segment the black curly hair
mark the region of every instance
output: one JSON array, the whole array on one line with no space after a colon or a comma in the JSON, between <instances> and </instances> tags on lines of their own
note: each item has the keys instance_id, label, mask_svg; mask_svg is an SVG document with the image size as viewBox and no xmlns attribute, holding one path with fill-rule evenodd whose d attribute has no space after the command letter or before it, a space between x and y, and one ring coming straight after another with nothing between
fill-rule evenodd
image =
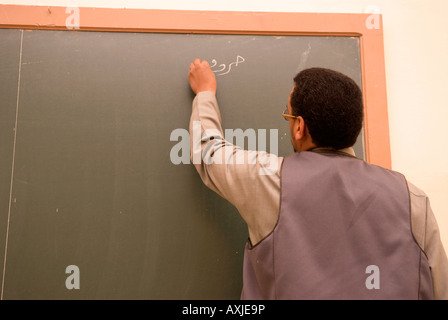
<instances>
[{"instance_id":1,"label":"black curly hair","mask_svg":"<svg viewBox=\"0 0 448 320\"><path fill-rule=\"evenodd\" d=\"M296 116L302 116L305 121L312 139L313 143L320 147L328 147L336 149L343 149L354 145L362 127L364 117L362 93L357 84L349 77L339 72L333 70L322 68L312 68L301 71L294 77L295 86L291 95L291 100L292 114Z\"/></svg>"}]
</instances>

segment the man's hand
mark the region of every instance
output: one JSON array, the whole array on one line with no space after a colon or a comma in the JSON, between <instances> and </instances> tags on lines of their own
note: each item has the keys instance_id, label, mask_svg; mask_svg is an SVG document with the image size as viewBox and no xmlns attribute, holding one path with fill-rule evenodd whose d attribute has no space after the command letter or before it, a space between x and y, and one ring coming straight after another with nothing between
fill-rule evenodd
<instances>
[{"instance_id":1,"label":"man's hand","mask_svg":"<svg viewBox=\"0 0 448 320\"><path fill-rule=\"evenodd\" d=\"M210 91L216 94L217 85L215 76L210 67L208 62L204 60L205 61L200 61L200 59L195 59L193 63L190 64L189 78L189 82L192 90L196 94L203 91Z\"/></svg>"}]
</instances>

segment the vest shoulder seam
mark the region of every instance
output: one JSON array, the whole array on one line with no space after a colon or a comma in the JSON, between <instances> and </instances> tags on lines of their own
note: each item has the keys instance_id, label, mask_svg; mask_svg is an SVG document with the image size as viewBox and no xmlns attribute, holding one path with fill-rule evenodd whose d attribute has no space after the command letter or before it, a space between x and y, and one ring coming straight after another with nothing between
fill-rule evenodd
<instances>
[{"instance_id":1,"label":"vest shoulder seam","mask_svg":"<svg viewBox=\"0 0 448 320\"><path fill-rule=\"evenodd\" d=\"M263 242L273 234L278 225L280 218L281 206L282 200L281 202L282 192L282 180L281 178L283 166L285 162L286 158L284 158L279 169L280 181L280 187L279 194L280 192L279 200L277 220L272 230L265 236L255 244L252 244L252 242L249 237L248 241L249 243L248 250L251 250L255 248Z\"/></svg>"}]
</instances>

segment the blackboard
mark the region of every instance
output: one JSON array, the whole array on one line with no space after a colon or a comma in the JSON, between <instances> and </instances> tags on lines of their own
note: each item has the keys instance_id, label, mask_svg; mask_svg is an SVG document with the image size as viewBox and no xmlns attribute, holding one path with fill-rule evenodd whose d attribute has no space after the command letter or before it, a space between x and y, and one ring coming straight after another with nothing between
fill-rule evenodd
<instances>
[{"instance_id":1,"label":"blackboard","mask_svg":"<svg viewBox=\"0 0 448 320\"><path fill-rule=\"evenodd\" d=\"M188 129L193 95L186 79L190 63L196 56L215 64L218 84L218 96L224 128L278 130L279 156L288 156L292 151L287 123L281 116L293 84L292 78L300 70L315 66L332 68L350 76L361 86L360 37L336 36L303 36L134 33L0 29L0 254L2 276L2 295L4 299L239 299L242 283L242 259L248 231L237 211L227 202L205 187L191 164L172 164L170 150L179 142L170 140L171 133L178 128ZM80 272L80 289L68 289L66 267L76 265ZM356 154L364 159L363 135L356 144Z\"/></svg>"}]
</instances>

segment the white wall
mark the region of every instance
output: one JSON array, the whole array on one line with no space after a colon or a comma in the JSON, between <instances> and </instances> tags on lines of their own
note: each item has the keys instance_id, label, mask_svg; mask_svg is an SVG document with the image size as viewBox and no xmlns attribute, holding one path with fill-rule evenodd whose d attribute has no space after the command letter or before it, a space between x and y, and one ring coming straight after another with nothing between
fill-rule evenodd
<instances>
[{"instance_id":1,"label":"white wall","mask_svg":"<svg viewBox=\"0 0 448 320\"><path fill-rule=\"evenodd\" d=\"M361 13L370 5L376 5L383 13L386 67L392 162L393 169L402 172L415 184L424 190L430 197L433 209L438 220L444 246L448 251L448 128L446 124L448 117L448 105L447 101L448 81L448 0L440 0L300 0L228 0L224 1L198 0L110 0L106 1L96 0L43 0L39 1L25 0L8 1L0 0L1 4L19 4L65 6L161 9L196 10L258 11Z\"/></svg>"}]
</instances>

